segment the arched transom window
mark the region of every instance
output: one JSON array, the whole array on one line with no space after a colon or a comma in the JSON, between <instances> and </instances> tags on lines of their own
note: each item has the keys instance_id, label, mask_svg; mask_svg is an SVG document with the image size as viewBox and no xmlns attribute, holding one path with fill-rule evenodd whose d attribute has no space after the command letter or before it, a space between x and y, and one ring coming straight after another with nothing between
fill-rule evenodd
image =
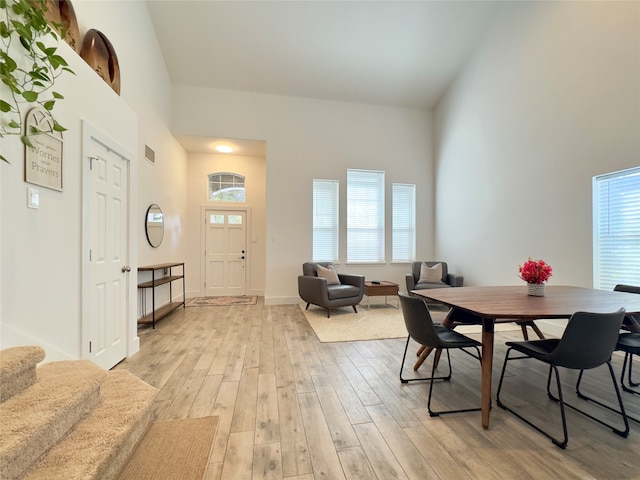
<instances>
[{"instance_id":1,"label":"arched transom window","mask_svg":"<svg viewBox=\"0 0 640 480\"><path fill-rule=\"evenodd\" d=\"M245 177L237 174L226 172L220 172L216 173L208 174L209 182L209 200L215 201L236 202L245 202Z\"/></svg>"}]
</instances>

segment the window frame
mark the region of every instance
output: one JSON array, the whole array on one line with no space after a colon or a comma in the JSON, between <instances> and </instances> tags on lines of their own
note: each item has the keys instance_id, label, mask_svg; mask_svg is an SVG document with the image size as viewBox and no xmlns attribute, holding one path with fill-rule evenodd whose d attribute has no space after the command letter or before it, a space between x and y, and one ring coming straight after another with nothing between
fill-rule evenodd
<instances>
[{"instance_id":1,"label":"window frame","mask_svg":"<svg viewBox=\"0 0 640 480\"><path fill-rule=\"evenodd\" d=\"M339 215L339 181L330 179L312 179L312 208L313 212L312 219L312 258L314 262L326 262L337 263L339 258L339 238L340 234Z\"/></svg>"},{"instance_id":2,"label":"window frame","mask_svg":"<svg viewBox=\"0 0 640 480\"><path fill-rule=\"evenodd\" d=\"M346 231L347 243L346 262L352 264L385 264L385 172L378 170L347 169L347 226Z\"/></svg>"},{"instance_id":3,"label":"window frame","mask_svg":"<svg viewBox=\"0 0 640 480\"><path fill-rule=\"evenodd\" d=\"M214 202L221 202L242 203L246 203L246 177L237 173L229 172L216 172L208 174L208 200ZM214 195L225 189L221 188L217 190L213 190L213 185L216 181L221 186L224 184L231 184L231 187L226 187L235 190L242 190L241 199L227 198L222 199L218 198L214 198ZM223 176L228 176L232 177L230 182L222 179ZM236 184L237 179L242 181L238 181Z\"/></svg>"},{"instance_id":4,"label":"window frame","mask_svg":"<svg viewBox=\"0 0 640 480\"><path fill-rule=\"evenodd\" d=\"M640 166L593 177L592 183L593 221L593 286L600 289L611 290L618 284L640 285Z\"/></svg>"},{"instance_id":5,"label":"window frame","mask_svg":"<svg viewBox=\"0 0 640 480\"><path fill-rule=\"evenodd\" d=\"M391 240L392 246L391 263L410 263L415 260L416 252L416 184L392 183L392 217Z\"/></svg>"}]
</instances>

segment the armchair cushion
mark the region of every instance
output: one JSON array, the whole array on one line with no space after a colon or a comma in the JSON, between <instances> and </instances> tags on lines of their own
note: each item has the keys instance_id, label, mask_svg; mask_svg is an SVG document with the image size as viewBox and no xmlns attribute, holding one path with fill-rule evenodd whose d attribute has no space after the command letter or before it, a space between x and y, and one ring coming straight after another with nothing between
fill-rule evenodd
<instances>
[{"instance_id":1,"label":"armchair cushion","mask_svg":"<svg viewBox=\"0 0 640 480\"><path fill-rule=\"evenodd\" d=\"M412 262L411 272L405 275L407 291L409 293L413 290L436 288L459 287L463 286L463 276L449 273L446 262L430 261L423 262L421 261ZM436 280L432 282L425 281L425 275L422 275L423 265L427 265L423 268L433 267L439 264L442 269L440 278L436 278L435 274L431 279ZM437 273L437 267L429 270L429 275Z\"/></svg>"},{"instance_id":2,"label":"armchair cushion","mask_svg":"<svg viewBox=\"0 0 640 480\"><path fill-rule=\"evenodd\" d=\"M327 285L338 285L341 283L338 276L337 272L334 266L330 265L326 268L321 265L317 265L317 273L318 277L327 279Z\"/></svg>"},{"instance_id":3,"label":"armchair cushion","mask_svg":"<svg viewBox=\"0 0 640 480\"><path fill-rule=\"evenodd\" d=\"M420 270L420 276L417 283L443 283L442 266L441 262L434 265L430 266L426 263L422 262Z\"/></svg>"}]
</instances>

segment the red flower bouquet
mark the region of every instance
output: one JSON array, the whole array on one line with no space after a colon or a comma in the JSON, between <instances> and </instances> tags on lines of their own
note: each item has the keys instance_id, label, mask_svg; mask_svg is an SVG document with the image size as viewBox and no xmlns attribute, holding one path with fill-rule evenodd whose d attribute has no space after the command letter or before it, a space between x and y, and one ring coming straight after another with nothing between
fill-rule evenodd
<instances>
[{"instance_id":1,"label":"red flower bouquet","mask_svg":"<svg viewBox=\"0 0 640 480\"><path fill-rule=\"evenodd\" d=\"M522 265L518 267L519 275L521 279L531 284L541 284L547 281L552 275L552 267L543 260L542 259L535 261L530 258Z\"/></svg>"}]
</instances>

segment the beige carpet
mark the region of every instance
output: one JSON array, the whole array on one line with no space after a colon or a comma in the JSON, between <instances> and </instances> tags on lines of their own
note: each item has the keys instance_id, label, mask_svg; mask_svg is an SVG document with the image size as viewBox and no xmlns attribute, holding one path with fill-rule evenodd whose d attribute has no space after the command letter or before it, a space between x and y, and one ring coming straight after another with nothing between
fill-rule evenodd
<instances>
[{"instance_id":1,"label":"beige carpet","mask_svg":"<svg viewBox=\"0 0 640 480\"><path fill-rule=\"evenodd\" d=\"M157 422L151 425L118 476L116 480L202 480L205 474L212 445L219 421L219 417L207 417Z\"/></svg>"},{"instance_id":2,"label":"beige carpet","mask_svg":"<svg viewBox=\"0 0 640 480\"><path fill-rule=\"evenodd\" d=\"M196 297L187 300L186 305L190 307L193 306L223 306L246 305L257 305L257 296L219 296L215 297L211 297Z\"/></svg>"},{"instance_id":3,"label":"beige carpet","mask_svg":"<svg viewBox=\"0 0 640 480\"><path fill-rule=\"evenodd\" d=\"M401 310L381 304L372 304L370 310L361 305L357 307L358 311L357 315L351 307L332 310L331 317L327 318L327 311L311 304L308 310L304 310L304 305L301 306L302 311L321 342L360 341L393 338L406 338L407 332ZM457 326L456 331L466 334L481 333L481 325ZM511 323L495 325L495 331L520 330L517 325ZM436 323L441 322L446 315L446 311L433 309L430 314Z\"/></svg>"}]
</instances>

